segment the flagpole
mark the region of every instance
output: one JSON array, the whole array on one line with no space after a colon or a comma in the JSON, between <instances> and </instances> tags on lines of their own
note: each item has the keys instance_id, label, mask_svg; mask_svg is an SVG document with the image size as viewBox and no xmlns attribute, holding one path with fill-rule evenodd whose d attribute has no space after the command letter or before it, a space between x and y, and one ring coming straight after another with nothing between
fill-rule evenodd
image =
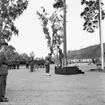
<instances>
[{"instance_id":1,"label":"flagpole","mask_svg":"<svg viewBox=\"0 0 105 105\"><path fill-rule=\"evenodd\" d=\"M101 0L98 0L99 4L99 34L100 40L101 52L101 69L104 70L104 52L103 45L103 41L102 28L102 19L101 6Z\"/></svg>"},{"instance_id":2,"label":"flagpole","mask_svg":"<svg viewBox=\"0 0 105 105\"><path fill-rule=\"evenodd\" d=\"M63 26L64 30L63 39L63 51L64 49L63 53L64 52L63 65L63 66L67 66L67 46L66 42L67 44L66 39L66 0L64 0L63 4L64 2L63 6L64 4L63 8L64 14L64 21Z\"/></svg>"}]
</instances>

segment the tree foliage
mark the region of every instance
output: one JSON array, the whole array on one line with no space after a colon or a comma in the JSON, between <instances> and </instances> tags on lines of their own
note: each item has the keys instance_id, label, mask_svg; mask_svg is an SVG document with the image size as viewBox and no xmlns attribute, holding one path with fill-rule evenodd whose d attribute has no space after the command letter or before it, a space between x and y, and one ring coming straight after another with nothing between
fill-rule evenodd
<instances>
[{"instance_id":1,"label":"tree foliage","mask_svg":"<svg viewBox=\"0 0 105 105\"><path fill-rule=\"evenodd\" d=\"M22 53L21 55L21 59L23 59L27 61L29 60L29 57L27 53Z\"/></svg>"},{"instance_id":2,"label":"tree foliage","mask_svg":"<svg viewBox=\"0 0 105 105\"><path fill-rule=\"evenodd\" d=\"M10 40L12 35L18 35L18 31L19 32L15 25L14 26L14 22L16 19L17 18L20 16L27 7L28 5L28 1L26 0L0 0L0 39L6 40L8 41Z\"/></svg>"},{"instance_id":3,"label":"tree foliage","mask_svg":"<svg viewBox=\"0 0 105 105\"><path fill-rule=\"evenodd\" d=\"M59 9L57 8L62 8L63 6L63 0L55 0L55 3L53 5L54 8Z\"/></svg>"},{"instance_id":4,"label":"tree foliage","mask_svg":"<svg viewBox=\"0 0 105 105\"><path fill-rule=\"evenodd\" d=\"M83 25L83 30L87 30L85 31L92 33L94 32L97 27L98 29L99 23L99 0L81 0L81 5L85 5L85 7L83 11L80 15L85 21L85 23ZM102 6L104 5L101 1L101 6L102 20L105 18L105 10L103 10Z\"/></svg>"},{"instance_id":5,"label":"tree foliage","mask_svg":"<svg viewBox=\"0 0 105 105\"><path fill-rule=\"evenodd\" d=\"M63 40L63 16L60 12L62 11L57 11L57 10L53 12L53 13L50 17L49 15L46 11L44 7L40 7L42 8L42 12L37 11L37 16L38 14L40 21L41 19L41 24L43 31L45 35L45 37L47 40L48 47L50 48L51 53L53 53L53 51L56 46L56 45L60 46ZM51 25L50 27L52 31L50 33L49 28L49 24L51 24Z\"/></svg>"},{"instance_id":6,"label":"tree foliage","mask_svg":"<svg viewBox=\"0 0 105 105\"><path fill-rule=\"evenodd\" d=\"M9 45L6 49L6 53L9 60L12 60L14 57L16 49L11 45Z\"/></svg>"},{"instance_id":7,"label":"tree foliage","mask_svg":"<svg viewBox=\"0 0 105 105\"><path fill-rule=\"evenodd\" d=\"M29 57L27 53L23 53L19 54L16 50L14 46L10 45L9 44L6 48L6 51L7 57L9 61L18 60L20 61L23 60L27 61L30 60L30 55Z\"/></svg>"},{"instance_id":8,"label":"tree foliage","mask_svg":"<svg viewBox=\"0 0 105 105\"><path fill-rule=\"evenodd\" d=\"M35 52L33 51L31 52L30 52L29 56L30 54L30 60L34 59L35 57Z\"/></svg>"}]
</instances>

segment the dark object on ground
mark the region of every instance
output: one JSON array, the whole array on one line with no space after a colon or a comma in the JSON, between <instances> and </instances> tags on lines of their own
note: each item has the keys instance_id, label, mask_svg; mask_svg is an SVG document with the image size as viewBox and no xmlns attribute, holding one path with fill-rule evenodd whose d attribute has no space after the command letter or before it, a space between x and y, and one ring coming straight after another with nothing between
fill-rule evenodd
<instances>
[{"instance_id":1,"label":"dark object on ground","mask_svg":"<svg viewBox=\"0 0 105 105\"><path fill-rule=\"evenodd\" d=\"M72 66L62 67L61 66L57 67L55 65L55 74L69 75L76 74L83 74L85 73L81 70L78 70L80 69L76 66Z\"/></svg>"},{"instance_id":2,"label":"dark object on ground","mask_svg":"<svg viewBox=\"0 0 105 105\"><path fill-rule=\"evenodd\" d=\"M99 72L104 72L105 74L105 67L103 71L101 68L96 68L98 69L91 69L88 71Z\"/></svg>"},{"instance_id":3,"label":"dark object on ground","mask_svg":"<svg viewBox=\"0 0 105 105\"><path fill-rule=\"evenodd\" d=\"M9 100L5 98L1 98L3 99L0 99L0 102L8 102Z\"/></svg>"}]
</instances>

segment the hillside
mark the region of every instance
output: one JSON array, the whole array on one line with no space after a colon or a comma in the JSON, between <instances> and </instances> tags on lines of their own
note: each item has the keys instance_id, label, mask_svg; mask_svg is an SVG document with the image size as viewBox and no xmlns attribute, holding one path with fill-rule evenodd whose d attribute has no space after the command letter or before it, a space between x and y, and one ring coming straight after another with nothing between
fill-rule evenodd
<instances>
[{"instance_id":1,"label":"hillside","mask_svg":"<svg viewBox=\"0 0 105 105\"><path fill-rule=\"evenodd\" d=\"M101 44L96 44L98 45L95 45L84 48L80 50L69 51L67 55L68 55L68 59L81 59L88 58L86 59L90 58L93 58L100 57L100 52L101 54L100 50L101 52L100 45ZM104 44L104 51L105 49L105 42Z\"/></svg>"}]
</instances>

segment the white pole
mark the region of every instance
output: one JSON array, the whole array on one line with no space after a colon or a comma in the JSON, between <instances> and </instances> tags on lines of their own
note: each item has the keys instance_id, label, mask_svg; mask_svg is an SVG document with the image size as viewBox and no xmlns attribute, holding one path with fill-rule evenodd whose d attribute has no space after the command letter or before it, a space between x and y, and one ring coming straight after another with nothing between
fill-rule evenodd
<instances>
[{"instance_id":1,"label":"white pole","mask_svg":"<svg viewBox=\"0 0 105 105\"><path fill-rule=\"evenodd\" d=\"M101 52L101 69L104 70L104 55L103 42L102 29L102 19L101 6L101 0L99 0L99 34L100 40Z\"/></svg>"},{"instance_id":2,"label":"white pole","mask_svg":"<svg viewBox=\"0 0 105 105\"><path fill-rule=\"evenodd\" d=\"M63 47L64 53L64 57L63 60L64 58L63 64L64 62L64 66L67 66L67 47L66 34L66 0L62 1L64 2L63 6L64 16L64 21L63 26L64 30L63 41Z\"/></svg>"}]
</instances>

